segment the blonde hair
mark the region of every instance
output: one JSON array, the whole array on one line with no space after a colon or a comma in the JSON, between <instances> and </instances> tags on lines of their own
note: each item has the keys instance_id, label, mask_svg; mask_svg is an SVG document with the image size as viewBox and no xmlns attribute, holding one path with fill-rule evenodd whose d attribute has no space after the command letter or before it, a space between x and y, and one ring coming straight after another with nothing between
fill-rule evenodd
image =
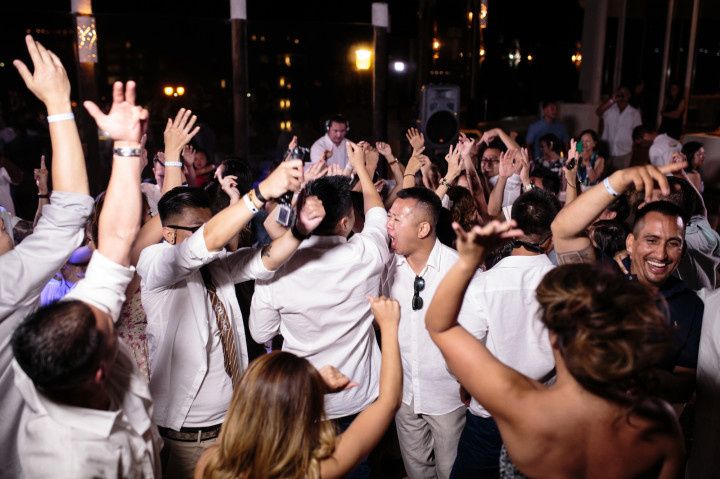
<instances>
[{"instance_id":1,"label":"blonde hair","mask_svg":"<svg viewBox=\"0 0 720 479\"><path fill-rule=\"evenodd\" d=\"M334 450L336 435L334 426L324 418L324 384L317 370L306 360L286 352L275 352L256 359L244 374L236 390L228 413L220 433L217 447L209 454L203 477L207 479L267 478L296 479L306 478L315 479L320 477L320 462L331 455Z\"/></svg>"}]
</instances>

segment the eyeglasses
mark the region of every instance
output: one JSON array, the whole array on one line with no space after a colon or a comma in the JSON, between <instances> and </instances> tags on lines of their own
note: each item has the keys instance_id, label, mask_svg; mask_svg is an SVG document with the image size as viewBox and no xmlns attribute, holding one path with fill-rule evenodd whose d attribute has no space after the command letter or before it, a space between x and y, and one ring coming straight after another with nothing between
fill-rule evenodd
<instances>
[{"instance_id":1,"label":"eyeglasses","mask_svg":"<svg viewBox=\"0 0 720 479\"><path fill-rule=\"evenodd\" d=\"M488 164L493 164L498 163L501 161L499 159L492 157L482 157L480 161L481 163Z\"/></svg>"},{"instance_id":2,"label":"eyeglasses","mask_svg":"<svg viewBox=\"0 0 720 479\"><path fill-rule=\"evenodd\" d=\"M167 225L168 229L169 228L177 229L187 231L194 233L203 225L191 226L187 226L171 225Z\"/></svg>"},{"instance_id":3,"label":"eyeglasses","mask_svg":"<svg viewBox=\"0 0 720 479\"><path fill-rule=\"evenodd\" d=\"M425 279L417 275L414 281L414 294L412 300L412 310L418 310L422 309L424 304L423 300L420 296L419 293L424 290L425 284Z\"/></svg>"}]
</instances>

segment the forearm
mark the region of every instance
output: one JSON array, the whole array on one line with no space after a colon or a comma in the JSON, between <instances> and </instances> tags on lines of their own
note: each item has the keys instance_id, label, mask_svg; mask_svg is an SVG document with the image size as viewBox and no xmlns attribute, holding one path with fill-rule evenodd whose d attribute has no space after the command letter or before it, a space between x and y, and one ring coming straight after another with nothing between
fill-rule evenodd
<instances>
[{"instance_id":1,"label":"forearm","mask_svg":"<svg viewBox=\"0 0 720 479\"><path fill-rule=\"evenodd\" d=\"M217 251L223 248L231 239L235 235L251 221L253 214L246 206L243 201L241 201L224 209L210 219L206 224L204 230L204 239L208 251Z\"/></svg>"},{"instance_id":2,"label":"forearm","mask_svg":"<svg viewBox=\"0 0 720 479\"><path fill-rule=\"evenodd\" d=\"M614 100L611 98L597 107L596 111L596 115L600 117L602 117L605 111L607 111L614 104Z\"/></svg>"},{"instance_id":3,"label":"forearm","mask_svg":"<svg viewBox=\"0 0 720 479\"><path fill-rule=\"evenodd\" d=\"M179 152L174 149L169 149L166 144L165 155L165 175L163 180L162 191L163 195L174 188L183 185L183 179L182 166L168 166L166 162L177 162L182 163Z\"/></svg>"},{"instance_id":4,"label":"forearm","mask_svg":"<svg viewBox=\"0 0 720 479\"><path fill-rule=\"evenodd\" d=\"M37 225L42 215L42 211L44 206L50 203L50 202L49 198L38 198L38 205L34 219L33 223L33 227L34 229Z\"/></svg>"},{"instance_id":5,"label":"forearm","mask_svg":"<svg viewBox=\"0 0 720 479\"><path fill-rule=\"evenodd\" d=\"M82 147L75 120L64 120L49 123L49 130L52 149L52 175L53 187L55 191L70 192L89 194L88 180ZM47 105L48 115L73 112L68 98L67 100Z\"/></svg>"},{"instance_id":6,"label":"forearm","mask_svg":"<svg viewBox=\"0 0 720 479\"><path fill-rule=\"evenodd\" d=\"M392 323L384 326L381 330L381 350L382 356L379 387L379 393L378 402L382 402L390 405L396 409L399 405L402 394L402 370L398 338L398 323Z\"/></svg>"},{"instance_id":7,"label":"forearm","mask_svg":"<svg viewBox=\"0 0 720 479\"><path fill-rule=\"evenodd\" d=\"M564 178L565 178L566 186L565 207L574 201L578 196L578 191L575 171L573 170L572 174L566 174Z\"/></svg>"},{"instance_id":8,"label":"forearm","mask_svg":"<svg viewBox=\"0 0 720 479\"><path fill-rule=\"evenodd\" d=\"M508 150L513 149L520 150L520 147L516 141L511 138L508 134L501 129L497 128L495 130L503 143Z\"/></svg>"},{"instance_id":9,"label":"forearm","mask_svg":"<svg viewBox=\"0 0 720 479\"><path fill-rule=\"evenodd\" d=\"M573 239L584 235L586 228L602 213L605 208L611 204L614 199L607 191L603 184L598 184L583 193L582 198L572 202L560 211L552 224L553 237L555 241ZM616 171L609 179L611 186L618 184ZM624 191L615 186L613 186L620 194Z\"/></svg>"},{"instance_id":10,"label":"forearm","mask_svg":"<svg viewBox=\"0 0 720 479\"><path fill-rule=\"evenodd\" d=\"M383 202L372 181L372 177L370 176L365 168L359 168L356 172L362 189L364 204L364 211L366 212L375 207L383 207Z\"/></svg>"},{"instance_id":11,"label":"forearm","mask_svg":"<svg viewBox=\"0 0 720 479\"><path fill-rule=\"evenodd\" d=\"M271 271L275 271L287 261L294 253L300 244L300 240L295 237L289 229L283 235L274 240L268 245L263 248L262 253L262 261L265 268Z\"/></svg>"},{"instance_id":12,"label":"forearm","mask_svg":"<svg viewBox=\"0 0 720 479\"><path fill-rule=\"evenodd\" d=\"M426 327L430 334L445 332L454 326L458 324L457 319L460 312L465 292L476 270L477 269L458 260L451 268L442 280L431 302L425 317Z\"/></svg>"},{"instance_id":13,"label":"forearm","mask_svg":"<svg viewBox=\"0 0 720 479\"><path fill-rule=\"evenodd\" d=\"M505 187L507 183L508 178L501 176L493 189L491 191L487 207L487 211L489 216L493 218L498 217L502 211L502 207Z\"/></svg>"},{"instance_id":14,"label":"forearm","mask_svg":"<svg viewBox=\"0 0 720 479\"><path fill-rule=\"evenodd\" d=\"M104 205L99 219L98 250L107 258L120 265L127 266L131 264L131 249L140 227L140 223L142 204L139 179L141 174L141 167L139 159L135 157L131 158L114 156L110 180L105 197ZM116 146L136 146L115 142Z\"/></svg>"}]
</instances>

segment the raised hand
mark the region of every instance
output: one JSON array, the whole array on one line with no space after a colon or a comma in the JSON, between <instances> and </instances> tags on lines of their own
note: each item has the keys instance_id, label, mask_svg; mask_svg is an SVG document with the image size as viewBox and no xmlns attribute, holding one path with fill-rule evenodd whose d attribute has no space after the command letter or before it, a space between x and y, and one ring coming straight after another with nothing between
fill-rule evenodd
<instances>
[{"instance_id":1,"label":"raised hand","mask_svg":"<svg viewBox=\"0 0 720 479\"><path fill-rule=\"evenodd\" d=\"M500 155L499 172L499 176L502 177L507 178L515 174L519 173L523 163L516 161L517 150L513 149L510 149Z\"/></svg>"},{"instance_id":2,"label":"raised hand","mask_svg":"<svg viewBox=\"0 0 720 479\"><path fill-rule=\"evenodd\" d=\"M687 166L686 162L680 163L671 163L658 168L652 165L647 165L628 168L620 170L611 176L611 178L619 178L618 184L610 184L618 193L622 193L632 186L638 191L643 191L645 196L644 201L649 202L653 200L653 190L656 183L664 196L670 195L670 188L667 179L667 174L673 174L681 170Z\"/></svg>"},{"instance_id":3,"label":"raised hand","mask_svg":"<svg viewBox=\"0 0 720 479\"><path fill-rule=\"evenodd\" d=\"M410 128L407 130L406 137L410 144L413 149L413 154L419 154L424 146L424 135L415 128Z\"/></svg>"},{"instance_id":4,"label":"raised hand","mask_svg":"<svg viewBox=\"0 0 720 479\"><path fill-rule=\"evenodd\" d=\"M303 204L298 214L296 226L302 235L309 235L322 221L325 217L326 213L321 200L315 196L309 196L304 198Z\"/></svg>"},{"instance_id":5,"label":"raised hand","mask_svg":"<svg viewBox=\"0 0 720 479\"><path fill-rule=\"evenodd\" d=\"M143 124L148 120L148 110L136 105L136 85L134 81L128 81L123 90L123 83L118 81L113 84L113 101L109 114L104 114L96 104L88 100L83 103L88 112L95 120L99 128L107 132L113 140L139 143L144 129Z\"/></svg>"},{"instance_id":6,"label":"raised hand","mask_svg":"<svg viewBox=\"0 0 720 479\"><path fill-rule=\"evenodd\" d=\"M327 176L348 176L350 175L346 174L347 169L342 169L339 165L335 164L332 164L328 166ZM352 171L351 167L349 171Z\"/></svg>"},{"instance_id":7,"label":"raised hand","mask_svg":"<svg viewBox=\"0 0 720 479\"><path fill-rule=\"evenodd\" d=\"M194 147L187 144L183 146L181 155L184 163L187 166L194 166L195 159L196 155L196 151Z\"/></svg>"},{"instance_id":8,"label":"raised hand","mask_svg":"<svg viewBox=\"0 0 720 479\"><path fill-rule=\"evenodd\" d=\"M298 146L298 141L297 136L294 135L289 143L288 148L289 152L290 151L294 149Z\"/></svg>"},{"instance_id":9,"label":"raised hand","mask_svg":"<svg viewBox=\"0 0 720 479\"><path fill-rule=\"evenodd\" d=\"M197 119L190 109L181 108L177 113L174 119L168 119L163 135L164 137L165 152L166 156L170 158L179 159L182 150L184 162L192 164L194 161L194 149L190 148L185 148L193 137L199 132L200 127L193 127ZM192 158L187 158L192 155Z\"/></svg>"},{"instance_id":10,"label":"raised hand","mask_svg":"<svg viewBox=\"0 0 720 479\"><path fill-rule=\"evenodd\" d=\"M518 155L516 155L516 162L520 162L520 170L519 174L521 179L522 184L525 185L530 183L530 172L531 168L530 163L528 149L526 148L521 148Z\"/></svg>"},{"instance_id":11,"label":"raised hand","mask_svg":"<svg viewBox=\"0 0 720 479\"><path fill-rule=\"evenodd\" d=\"M458 223L454 222L452 226L456 234L456 246L459 257L458 262L474 271L483 262L486 252L491 250L501 243L503 240L518 237L523 234L522 230L515 228L516 224L514 220L505 222L493 221L483 226L475 226L467 233Z\"/></svg>"},{"instance_id":12,"label":"raised hand","mask_svg":"<svg viewBox=\"0 0 720 479\"><path fill-rule=\"evenodd\" d=\"M376 297L368 296L368 298L375 320L382 330L385 327L394 325L397 326L400 320L400 304L396 300L382 296Z\"/></svg>"},{"instance_id":13,"label":"raised hand","mask_svg":"<svg viewBox=\"0 0 720 479\"><path fill-rule=\"evenodd\" d=\"M405 175L413 175L419 171L420 171L422 167L429 159L426 155L418 154L412 156L409 160L405 170Z\"/></svg>"},{"instance_id":14,"label":"raised hand","mask_svg":"<svg viewBox=\"0 0 720 479\"><path fill-rule=\"evenodd\" d=\"M13 63L29 90L46 105L49 114L67 113L71 111L70 104L70 83L66 72L58 57L52 52L46 49L28 34L25 38L28 51L33 63L33 73L31 73L25 64L19 60L15 59Z\"/></svg>"},{"instance_id":15,"label":"raised hand","mask_svg":"<svg viewBox=\"0 0 720 479\"><path fill-rule=\"evenodd\" d=\"M317 370L325 384L328 393L333 393L352 388L358 386L358 383L352 381L335 367L330 365L327 365Z\"/></svg>"},{"instance_id":16,"label":"raised hand","mask_svg":"<svg viewBox=\"0 0 720 479\"><path fill-rule=\"evenodd\" d=\"M479 141L479 143L484 143L489 145L490 143L496 139L499 133L498 133L497 129L493 129L489 130L484 133Z\"/></svg>"},{"instance_id":17,"label":"raised hand","mask_svg":"<svg viewBox=\"0 0 720 479\"><path fill-rule=\"evenodd\" d=\"M295 160L283 161L278 166L267 178L260 183L259 188L262 195L265 199L272 199L280 197L288 191L297 191L300 189L303 172L303 165L302 160L297 159Z\"/></svg>"},{"instance_id":18,"label":"raised hand","mask_svg":"<svg viewBox=\"0 0 720 479\"><path fill-rule=\"evenodd\" d=\"M394 159L393 158L392 150L389 144L384 142L376 142L375 146L378 152L383 155L386 159L390 160Z\"/></svg>"},{"instance_id":19,"label":"raised hand","mask_svg":"<svg viewBox=\"0 0 720 479\"><path fill-rule=\"evenodd\" d=\"M468 138L463 134L461 132L461 135L457 145L457 148L462 158L467 159L471 158L472 151L475 145L475 140Z\"/></svg>"},{"instance_id":20,"label":"raised hand","mask_svg":"<svg viewBox=\"0 0 720 479\"><path fill-rule=\"evenodd\" d=\"M46 166L46 162L45 155L41 155L41 161L39 169L34 169L34 177L36 185L38 189L38 195L48 195L48 180L49 172Z\"/></svg>"},{"instance_id":21,"label":"raised hand","mask_svg":"<svg viewBox=\"0 0 720 479\"><path fill-rule=\"evenodd\" d=\"M462 144L457 144L454 149L452 145L451 145L445 159L448 164L446 178L448 182L452 182L456 180L460 175L463 168L463 164L461 154Z\"/></svg>"},{"instance_id":22,"label":"raised hand","mask_svg":"<svg viewBox=\"0 0 720 479\"><path fill-rule=\"evenodd\" d=\"M324 159L320 159L318 162L312 163L308 169L304 171L303 186L308 183L324 176L328 174L330 167L329 169Z\"/></svg>"},{"instance_id":23,"label":"raised hand","mask_svg":"<svg viewBox=\"0 0 720 479\"><path fill-rule=\"evenodd\" d=\"M233 175L228 175L223 177L221 176L217 177L220 186L222 190L229 196L230 200L230 204L234 204L241 199L241 194L237 187L237 176Z\"/></svg>"},{"instance_id":24,"label":"raised hand","mask_svg":"<svg viewBox=\"0 0 720 479\"><path fill-rule=\"evenodd\" d=\"M365 151L362 145L354 143L348 140L346 141L347 147L347 154L349 161L349 163L356 172L360 171L360 170L365 168Z\"/></svg>"}]
</instances>

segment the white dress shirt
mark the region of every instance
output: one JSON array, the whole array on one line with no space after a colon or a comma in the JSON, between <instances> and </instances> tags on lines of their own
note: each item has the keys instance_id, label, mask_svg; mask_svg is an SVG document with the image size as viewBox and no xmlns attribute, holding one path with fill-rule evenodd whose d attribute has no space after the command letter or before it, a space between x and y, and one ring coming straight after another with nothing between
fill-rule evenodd
<instances>
[{"instance_id":1,"label":"white dress shirt","mask_svg":"<svg viewBox=\"0 0 720 479\"><path fill-rule=\"evenodd\" d=\"M479 307L473 319L476 324L473 330L480 330L481 334L477 337L483 341L490 352L504 364L531 378L538 380L547 375L554 367L554 360L547 330L539 319L539 307L535 293L537 287L547 272L555 268L546 255L535 255L531 256L511 256L504 258L489 270L479 274L478 286L475 290L477 295L475 299ZM490 417L489 413L473 398L469 410L477 416Z\"/></svg>"},{"instance_id":2,"label":"white dress shirt","mask_svg":"<svg viewBox=\"0 0 720 479\"><path fill-rule=\"evenodd\" d=\"M507 180L503 194L503 198L502 207L504 208L512 205L522 192L522 180L518 174L512 174ZM497 185L499 179L499 175L497 175L489 178L489 182L493 188Z\"/></svg>"},{"instance_id":3,"label":"white dress shirt","mask_svg":"<svg viewBox=\"0 0 720 479\"><path fill-rule=\"evenodd\" d=\"M459 393L459 384L454 376L450 373L440 350L431 339L425 325L425 315L437 288L448 271L457 260L458 253L436 240L425 267L420 275L425 281L425 286L420 296L423 300L423 307L416 311L412 309L412 300L416 275L404 257L396 254L391 258L384 276L382 293L399 301L401 308L401 319L399 325L398 336L403 369L403 404L412 405L415 414L440 415L449 413L463 406ZM459 323L468 330L477 325L472 319L479 307L475 303L477 283L477 275L468 288L458 319ZM482 331L469 331L477 337Z\"/></svg>"},{"instance_id":4,"label":"white dress shirt","mask_svg":"<svg viewBox=\"0 0 720 479\"><path fill-rule=\"evenodd\" d=\"M658 134L654 140L649 150L649 160L654 166L658 167L670 164L673 153L682 151L682 145L679 141L674 139L666 134Z\"/></svg>"},{"instance_id":5,"label":"white dress shirt","mask_svg":"<svg viewBox=\"0 0 720 479\"><path fill-rule=\"evenodd\" d=\"M386 227L387 213L381 206L367 212L363 231L347 239L341 236L313 236L302 243L293 257L277 271L272 281L257 281L252 303L249 326L253 338L259 343L266 342L279 333L284 337L283 349L307 359L317 368L332 364L360 386L325 396L326 416L331 419L354 414L362 410L374 400L378 393L380 353L375 337L372 314L366 295L378 296L382 272L390 256Z\"/></svg>"},{"instance_id":6,"label":"white dress shirt","mask_svg":"<svg viewBox=\"0 0 720 479\"><path fill-rule=\"evenodd\" d=\"M629 105L621 112L617 104L615 103L603 113L603 128L602 139L608 143L610 156L622 156L631 153L633 144L632 136L632 132L635 127L642 124L641 116L639 111L633 107Z\"/></svg>"},{"instance_id":7,"label":"white dress shirt","mask_svg":"<svg viewBox=\"0 0 720 479\"><path fill-rule=\"evenodd\" d=\"M125 345L120 341L118 355L105 383L112 402L111 411L69 406L52 401L37 390L17 362L13 360L16 386L25 401L18 437L18 446L23 473L27 477L88 478L145 478L160 477L160 437L152 421L152 402L148 388ZM124 292L134 274L134 268L118 265L95 251L89 264L86 276L64 300L79 300L107 312L116 322L125 298Z\"/></svg>"},{"instance_id":8,"label":"white dress shirt","mask_svg":"<svg viewBox=\"0 0 720 479\"><path fill-rule=\"evenodd\" d=\"M343 139L340 145L335 145L327 134L313 143L310 152L311 162L314 163L320 160L323 156L325 151L329 150L332 152L332 156L327 159L326 163L328 166L334 164L339 166L344 169L348 163L347 152L346 148L347 140Z\"/></svg>"},{"instance_id":9,"label":"white dress shirt","mask_svg":"<svg viewBox=\"0 0 720 479\"><path fill-rule=\"evenodd\" d=\"M155 421L160 426L176 430L182 428L192 405L208 373L209 351L212 339L212 325L216 319L199 269L208 263L218 297L222 301L234 330L238 358L243 369L248 365L248 357L242 316L234 288L234 284L254 279L268 279L274 274L263 266L260 249L244 248L230 254L224 249L214 252L208 251L204 239L204 226L177 246L165 242L144 248L136 268L141 278L141 300L148 319L147 331L150 367L150 388L155 404ZM223 410L215 412L222 414L227 411L228 403Z\"/></svg>"},{"instance_id":10,"label":"white dress shirt","mask_svg":"<svg viewBox=\"0 0 720 479\"><path fill-rule=\"evenodd\" d=\"M5 474L9 477L20 477L19 459L17 453L17 432L23 404L22 396L14 386L14 374L11 366L13 357L10 341L13 333L20 321L37 308L41 291L50 278L58 271L83 240L85 224L95 202L89 195L55 191L51 197L51 203L43 207L43 213L33 233L14 248L0 257L0 451L0 475Z\"/></svg>"}]
</instances>

